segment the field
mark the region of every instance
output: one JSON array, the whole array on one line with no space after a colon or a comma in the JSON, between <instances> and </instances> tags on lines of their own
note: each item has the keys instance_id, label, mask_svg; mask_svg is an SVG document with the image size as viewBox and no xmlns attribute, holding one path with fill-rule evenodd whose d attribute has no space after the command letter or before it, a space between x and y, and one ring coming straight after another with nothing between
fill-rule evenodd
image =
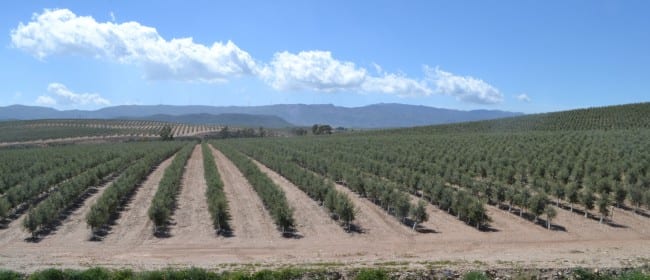
<instances>
[{"instance_id":1,"label":"field","mask_svg":"<svg viewBox=\"0 0 650 280\"><path fill-rule=\"evenodd\" d=\"M0 149L0 215L3 219L0 231L0 267L28 272L50 267L81 268L96 266L142 270L194 266L210 269L301 267L496 268L636 267L650 264L650 104L634 104L464 124L319 136L210 140L143 141L120 143L80 143L65 145ZM110 135L123 128L116 124L97 135ZM180 128L189 136L209 129ZM16 142L32 140L13 138Z\"/></svg>"},{"instance_id":2,"label":"field","mask_svg":"<svg viewBox=\"0 0 650 280\"><path fill-rule=\"evenodd\" d=\"M0 128L3 132L0 136L0 147L16 145L46 144L66 142L85 142L91 140L102 140L140 138L157 138L161 129L166 126L171 126L173 135L180 137L195 136L220 131L222 127L213 125L200 125L169 123L156 121L118 120L71 120L47 120L13 121L0 122Z\"/></svg>"}]
</instances>

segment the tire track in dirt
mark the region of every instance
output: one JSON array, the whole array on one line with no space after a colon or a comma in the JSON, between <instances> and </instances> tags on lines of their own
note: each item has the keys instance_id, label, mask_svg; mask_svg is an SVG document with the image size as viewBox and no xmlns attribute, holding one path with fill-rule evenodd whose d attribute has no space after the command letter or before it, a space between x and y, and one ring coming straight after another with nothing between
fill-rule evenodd
<instances>
[{"instance_id":1,"label":"tire track in dirt","mask_svg":"<svg viewBox=\"0 0 650 280\"><path fill-rule=\"evenodd\" d=\"M153 172L152 172L138 189L126 209L122 212L120 217L116 222L108 236L104 239L103 243L109 244L132 245L142 244L145 240L153 239L152 231L153 225L148 216L148 209L153 198L158 188L158 185L163 175L165 170L171 163L175 155L163 161Z\"/></svg>"},{"instance_id":2,"label":"tire track in dirt","mask_svg":"<svg viewBox=\"0 0 650 280\"><path fill-rule=\"evenodd\" d=\"M288 180L259 162L252 160L260 169L264 173L277 185L283 190L290 205L294 210L294 217L296 221L296 228L301 235L306 238L316 238L320 240L327 239L344 239L347 235L342 227L330 218L325 209L319 205L316 201L312 200L309 196Z\"/></svg>"},{"instance_id":3,"label":"tire track in dirt","mask_svg":"<svg viewBox=\"0 0 650 280\"><path fill-rule=\"evenodd\" d=\"M207 203L206 196L207 185L205 180L204 173L202 150L200 145L196 145L187 163L182 180L182 185L181 192L178 199L178 207L175 212L173 219L176 224L171 227L171 237L164 241L164 243L181 243L185 244L194 243L198 243L202 244L214 240L216 235L212 225Z\"/></svg>"},{"instance_id":4,"label":"tire track in dirt","mask_svg":"<svg viewBox=\"0 0 650 280\"><path fill-rule=\"evenodd\" d=\"M228 202L231 218L231 224L234 238L239 238L259 242L263 242L276 240L280 238L280 233L276 228L269 214L264 207L261 200L243 175L229 159L219 151L211 147L220 174L224 184L224 192Z\"/></svg>"}]
</instances>

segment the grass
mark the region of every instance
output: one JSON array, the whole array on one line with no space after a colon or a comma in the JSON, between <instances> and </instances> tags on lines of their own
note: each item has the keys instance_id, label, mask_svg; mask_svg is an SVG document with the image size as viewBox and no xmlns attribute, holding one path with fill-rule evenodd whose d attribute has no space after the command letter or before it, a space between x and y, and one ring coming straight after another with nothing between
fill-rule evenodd
<instances>
[{"instance_id":1,"label":"grass","mask_svg":"<svg viewBox=\"0 0 650 280\"><path fill-rule=\"evenodd\" d=\"M111 269L97 267L84 270L62 269L49 268L27 275L7 270L0 270L0 280L26 279L41 280L59 279L64 280L104 280L159 280L192 279L239 280L322 279L353 279L362 280L371 279L375 280L390 279L401 279L405 276L398 271L384 268L363 268L352 270L347 273L325 269L309 269L290 267L286 268L268 269L253 272L249 271L234 271L218 272L197 268L176 269L170 268L158 270L137 272L129 269ZM572 273L559 278L563 279L590 280L650 280L650 274L646 268L636 270L599 272L581 268L574 269ZM491 279L486 272L479 270L473 270L459 277L465 280L484 280ZM524 273L511 272L512 279L534 279L540 277L535 270ZM424 273L420 277L428 278L425 271L419 271Z\"/></svg>"}]
</instances>

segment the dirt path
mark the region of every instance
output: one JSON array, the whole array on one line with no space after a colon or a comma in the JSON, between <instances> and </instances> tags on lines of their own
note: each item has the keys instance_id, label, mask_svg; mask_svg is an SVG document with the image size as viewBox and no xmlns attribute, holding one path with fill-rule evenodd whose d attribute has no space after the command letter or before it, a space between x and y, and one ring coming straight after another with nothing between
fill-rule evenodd
<instances>
[{"instance_id":1,"label":"dirt path","mask_svg":"<svg viewBox=\"0 0 650 280\"><path fill-rule=\"evenodd\" d=\"M22 271L31 271L48 267L83 268L97 266L120 268L131 268L135 270L193 266L214 269L257 268L309 264L318 269L330 264L353 267L368 265L408 262L408 266L454 266L458 264L472 268L483 265L495 267L615 267L646 264L650 258L650 220L619 209L615 209L614 220L618 227L609 226L559 208L552 224L565 227L567 231L550 231L516 215L489 205L485 207L492 218L493 232L481 232L430 204L426 208L432 220L424 224L437 232L431 234L415 233L366 199L359 197L343 186L335 186L350 197L358 209L357 222L367 232L360 234L347 234L329 220L323 211L294 186L282 182L283 177L269 176L284 188L290 203L296 208L296 215L303 238L292 239L282 238L255 192L239 171L222 153L213 149L231 211L234 238L204 237L201 228L209 226L208 213L201 213L204 192L201 155L194 151L184 175L177 216L187 216L172 229L173 238L161 239L152 236L147 210L165 169L171 162L171 158L166 160L150 174L104 242L88 242L63 233L84 223L65 222L61 231L40 243L24 242L29 233L22 230L24 215L0 231L0 267ZM71 217L83 217L80 209Z\"/></svg>"},{"instance_id":2,"label":"dirt path","mask_svg":"<svg viewBox=\"0 0 650 280\"><path fill-rule=\"evenodd\" d=\"M108 236L104 239L102 243L109 244L132 245L142 244L146 240L150 240L154 238L152 235L152 224L148 217L147 212L154 195L158 189L158 185L163 175L165 170L171 163L174 157L174 155L164 161L152 172L138 189L126 209L122 212L120 217L116 222Z\"/></svg>"},{"instance_id":3,"label":"dirt path","mask_svg":"<svg viewBox=\"0 0 650 280\"><path fill-rule=\"evenodd\" d=\"M23 221L27 215L25 212L21 216L14 220L9 223L5 229L0 229L0 245L4 246L5 245L10 243L19 242L23 242L25 238L29 237L29 233L23 228Z\"/></svg>"},{"instance_id":4,"label":"dirt path","mask_svg":"<svg viewBox=\"0 0 650 280\"><path fill-rule=\"evenodd\" d=\"M224 191L229 204L234 238L238 238L261 242L273 241L281 238L280 233L276 228L269 214L264 207L260 199L243 175L229 159L218 150L212 148L213 154L215 158L218 170L224 183Z\"/></svg>"},{"instance_id":5,"label":"dirt path","mask_svg":"<svg viewBox=\"0 0 650 280\"><path fill-rule=\"evenodd\" d=\"M525 219L526 218L520 217L514 211L510 213L506 210L502 210L495 206L486 204L485 206L487 214L492 220L490 223L491 227L497 231L493 233L495 241L510 241L526 239L530 236L538 236L544 239L557 232L548 231L543 227Z\"/></svg>"},{"instance_id":6,"label":"dirt path","mask_svg":"<svg viewBox=\"0 0 650 280\"><path fill-rule=\"evenodd\" d=\"M85 220L87 215L91 208L108 187L112 184L112 180L98 187L96 192L84 201L82 206L74 211L66 220L64 220L58 230L45 237L41 242L45 244L61 244L65 242L79 242L88 241L91 236L91 232Z\"/></svg>"},{"instance_id":7,"label":"dirt path","mask_svg":"<svg viewBox=\"0 0 650 280\"><path fill-rule=\"evenodd\" d=\"M347 237L344 229L331 219L324 208L320 206L305 193L295 185L279 174L254 160L253 161L260 169L264 173L276 184L283 190L290 205L294 210L294 217L296 221L298 233L305 238L310 238L319 240L328 239L341 239Z\"/></svg>"},{"instance_id":8,"label":"dirt path","mask_svg":"<svg viewBox=\"0 0 650 280\"><path fill-rule=\"evenodd\" d=\"M429 218L428 221L422 223L423 233L432 233L436 235L434 238L445 238L448 240L456 239L460 236L475 236L481 233L446 212L439 209L424 199L426 205L426 212ZM416 205L420 199L412 194L409 194L412 204ZM420 235L426 235L421 233L417 238L424 238ZM442 233L454 233L448 235Z\"/></svg>"},{"instance_id":9,"label":"dirt path","mask_svg":"<svg viewBox=\"0 0 650 280\"><path fill-rule=\"evenodd\" d=\"M358 209L355 222L356 222L363 232L373 239L388 241L388 238L393 238L396 240L411 240L416 233L410 230L407 226L402 224L395 218L389 215L382 209L368 200L360 197L346 187L339 184L335 184L335 187L340 191L347 194L357 208Z\"/></svg>"},{"instance_id":10,"label":"dirt path","mask_svg":"<svg viewBox=\"0 0 650 280\"><path fill-rule=\"evenodd\" d=\"M612 225L608 225L605 220L601 225L598 221L591 218L585 218L583 214L573 213L564 209L560 209L556 207L557 216L553 221L554 224L559 224L565 227L568 235L574 240L583 240L606 239L615 240L641 238L650 238L650 220L645 221L635 218L631 213L616 208L615 211Z\"/></svg>"},{"instance_id":11,"label":"dirt path","mask_svg":"<svg viewBox=\"0 0 650 280\"><path fill-rule=\"evenodd\" d=\"M208 209L206 198L206 193L207 187L204 175L203 159L201 145L196 145L187 163L182 180L182 188L178 200L178 205L173 218L175 225L171 227L171 233L172 237L164 241L167 243L177 243L181 241L185 243L202 243L212 241L216 236L215 232L211 223L211 218Z\"/></svg>"}]
</instances>

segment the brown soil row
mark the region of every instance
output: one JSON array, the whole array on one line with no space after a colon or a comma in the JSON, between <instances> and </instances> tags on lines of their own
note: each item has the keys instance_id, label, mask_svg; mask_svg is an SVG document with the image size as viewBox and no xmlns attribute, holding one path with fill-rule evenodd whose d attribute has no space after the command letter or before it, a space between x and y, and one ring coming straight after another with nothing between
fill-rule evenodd
<instances>
[{"instance_id":1,"label":"brown soil row","mask_svg":"<svg viewBox=\"0 0 650 280\"><path fill-rule=\"evenodd\" d=\"M614 215L615 226L600 224L596 221L562 209L557 209L558 215L553 221L554 225L561 226L566 231L550 231L512 213L487 205L487 210L492 219L492 231L481 232L432 205L426 206L431 220L422 224L430 233L416 233L367 199L361 198L343 186L337 185L338 189L348 194L358 208L357 223L363 229L363 233L347 233L329 217L325 210L288 181L262 165L260 169L285 191L290 204L294 208L298 231L303 238L283 238L252 188L239 171L221 152L212 149L222 178L232 217L233 237L216 236L212 229L205 199L205 182L203 178L202 153L197 145L187 165L170 238L155 238L151 232L151 225L146 212L164 170L172 160L166 160L147 179L103 242L86 242L89 230L84 229L82 219L87 205L92 203L92 197L64 223L60 231L40 243L25 242L19 219L10 224L8 229L0 230L0 267L29 271L49 266L82 267L99 265L148 269L170 266L196 266L212 268L225 263L247 264L258 263L271 266L323 262L355 266L391 262L424 262L447 261L472 264L478 262L496 266L527 266L550 267L585 266L620 266L650 258L650 219L617 209Z\"/></svg>"}]
</instances>

